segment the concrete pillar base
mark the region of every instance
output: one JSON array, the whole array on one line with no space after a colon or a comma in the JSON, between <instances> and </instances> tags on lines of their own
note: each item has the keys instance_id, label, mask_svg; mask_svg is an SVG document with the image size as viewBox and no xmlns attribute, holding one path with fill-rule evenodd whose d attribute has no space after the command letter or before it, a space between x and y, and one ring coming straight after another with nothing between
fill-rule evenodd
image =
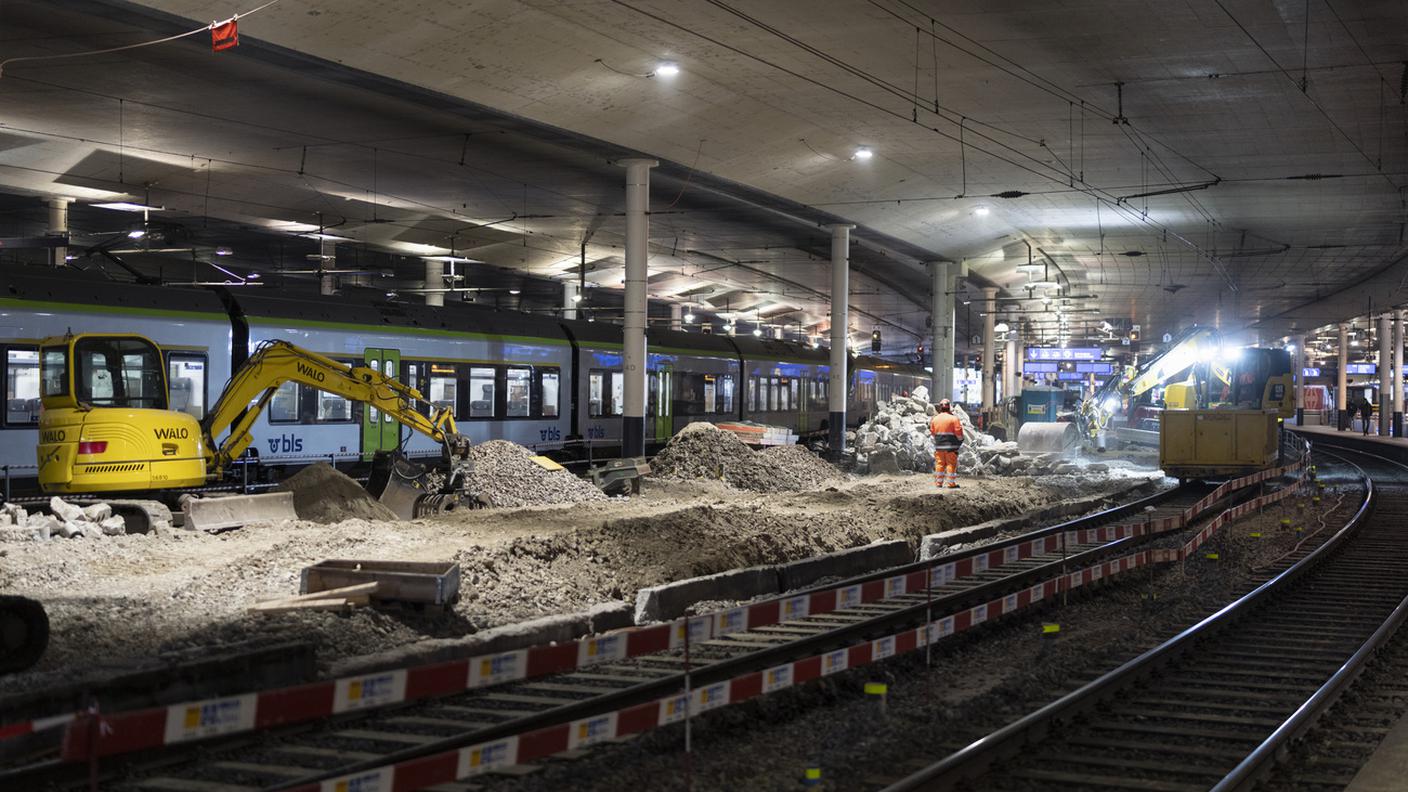
<instances>
[{"instance_id":1,"label":"concrete pillar base","mask_svg":"<svg viewBox=\"0 0 1408 792\"><path fill-rule=\"evenodd\" d=\"M829 446L834 454L838 454L844 450L844 436L846 429L846 412L830 412L828 420L829 436Z\"/></svg>"},{"instance_id":2,"label":"concrete pillar base","mask_svg":"<svg viewBox=\"0 0 1408 792\"><path fill-rule=\"evenodd\" d=\"M1404 436L1403 431L1403 412L1394 412L1392 418L1392 437L1401 438Z\"/></svg>"},{"instance_id":3,"label":"concrete pillar base","mask_svg":"<svg viewBox=\"0 0 1408 792\"><path fill-rule=\"evenodd\" d=\"M1297 426L1304 426L1304 408L1297 407L1295 413L1295 422Z\"/></svg>"},{"instance_id":4,"label":"concrete pillar base","mask_svg":"<svg viewBox=\"0 0 1408 792\"><path fill-rule=\"evenodd\" d=\"M644 429L645 421L643 417L624 417L622 425L622 457L639 457L645 455L644 442Z\"/></svg>"}]
</instances>

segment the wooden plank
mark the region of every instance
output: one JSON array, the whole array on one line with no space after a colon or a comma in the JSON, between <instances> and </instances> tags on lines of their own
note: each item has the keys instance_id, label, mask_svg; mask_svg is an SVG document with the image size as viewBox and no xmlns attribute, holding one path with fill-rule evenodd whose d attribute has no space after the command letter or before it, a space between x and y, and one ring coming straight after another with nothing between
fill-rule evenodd
<instances>
[{"instance_id":1,"label":"wooden plank","mask_svg":"<svg viewBox=\"0 0 1408 792\"><path fill-rule=\"evenodd\" d=\"M364 583L316 592L284 596L280 595L260 597L258 602L294 602L312 600L331 599L375 594L380 585L378 581Z\"/></svg>"},{"instance_id":2,"label":"wooden plank","mask_svg":"<svg viewBox=\"0 0 1408 792\"><path fill-rule=\"evenodd\" d=\"M296 602L282 601L259 603L249 608L251 612L272 613L295 611L328 611L339 610L349 607L347 599L319 599Z\"/></svg>"}]
</instances>

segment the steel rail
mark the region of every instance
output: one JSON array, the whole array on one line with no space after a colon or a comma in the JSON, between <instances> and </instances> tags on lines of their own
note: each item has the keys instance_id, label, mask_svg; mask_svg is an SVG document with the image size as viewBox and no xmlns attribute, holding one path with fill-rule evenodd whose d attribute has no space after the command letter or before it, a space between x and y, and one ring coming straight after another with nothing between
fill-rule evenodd
<instances>
[{"instance_id":1,"label":"steel rail","mask_svg":"<svg viewBox=\"0 0 1408 792\"><path fill-rule=\"evenodd\" d=\"M948 789L961 780L981 774L996 760L1016 752L1022 746L1044 735L1059 721L1090 709L1139 679L1149 676L1185 654L1214 632L1239 619L1271 596L1279 592L1337 550L1366 520L1376 500L1376 491L1372 479L1361 469L1349 463L1359 471L1365 484L1365 497L1353 517L1329 539L1290 567L1157 647L1149 650L1074 691L968 745L956 752L885 787L884 792L906 792L910 790Z\"/></svg>"}]
</instances>

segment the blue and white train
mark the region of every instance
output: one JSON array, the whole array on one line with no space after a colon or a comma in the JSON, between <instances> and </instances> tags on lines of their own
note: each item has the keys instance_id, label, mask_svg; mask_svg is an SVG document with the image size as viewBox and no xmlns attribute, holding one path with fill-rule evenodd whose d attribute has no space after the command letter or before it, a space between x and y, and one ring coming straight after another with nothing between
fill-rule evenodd
<instances>
[{"instance_id":1,"label":"blue and white train","mask_svg":"<svg viewBox=\"0 0 1408 792\"><path fill-rule=\"evenodd\" d=\"M416 387L432 402L453 407L459 429L476 443L500 437L565 460L608 456L619 452L624 397L621 328L612 324L562 320L455 303L436 308L385 300L379 292L355 289L340 297L292 296L270 289L160 287L112 281L94 273L14 265L0 277L0 359L6 390L5 410L0 417L0 462L8 480L33 478L39 409L38 341L69 332L139 333L157 342L167 358L171 406L201 418L232 373L259 342L278 338L346 362L370 365ZM829 368L827 352L788 342L653 329L648 332L647 446L657 448L689 421L743 420L785 426L802 436L825 435ZM439 454L430 439L411 432L375 409L305 386L288 382L277 392L253 428L252 451L271 474L320 459L353 468L377 451L400 448L410 456ZM857 424L873 413L874 405L929 381L923 369L860 356L852 359L847 419Z\"/></svg>"}]
</instances>

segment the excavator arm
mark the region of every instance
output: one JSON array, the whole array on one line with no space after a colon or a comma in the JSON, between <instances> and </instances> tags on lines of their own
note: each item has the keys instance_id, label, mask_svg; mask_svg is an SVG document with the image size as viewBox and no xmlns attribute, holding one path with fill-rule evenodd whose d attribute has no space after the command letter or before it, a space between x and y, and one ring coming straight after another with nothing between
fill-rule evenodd
<instances>
[{"instance_id":1,"label":"excavator arm","mask_svg":"<svg viewBox=\"0 0 1408 792\"><path fill-rule=\"evenodd\" d=\"M1145 362L1129 376L1114 376L1081 403L1077 416L1079 429L1085 438L1093 440L1105 429L1124 400L1134 398L1159 385L1163 384L1195 364L1208 360L1218 346L1220 335L1212 328L1192 327L1173 343L1165 352ZM1231 382L1226 367L1214 366L1214 376L1226 383Z\"/></svg>"},{"instance_id":2,"label":"excavator arm","mask_svg":"<svg viewBox=\"0 0 1408 792\"><path fill-rule=\"evenodd\" d=\"M418 405L429 404L419 391L371 368L348 365L281 340L264 341L234 374L201 425L211 471L218 477L251 443L250 429L280 386L288 382L296 382L361 403L382 411L401 424L430 437L442 446L449 457L462 456L469 446L468 439L458 433L451 409L431 406L429 418L416 409ZM221 443L215 441L228 431Z\"/></svg>"}]
</instances>

